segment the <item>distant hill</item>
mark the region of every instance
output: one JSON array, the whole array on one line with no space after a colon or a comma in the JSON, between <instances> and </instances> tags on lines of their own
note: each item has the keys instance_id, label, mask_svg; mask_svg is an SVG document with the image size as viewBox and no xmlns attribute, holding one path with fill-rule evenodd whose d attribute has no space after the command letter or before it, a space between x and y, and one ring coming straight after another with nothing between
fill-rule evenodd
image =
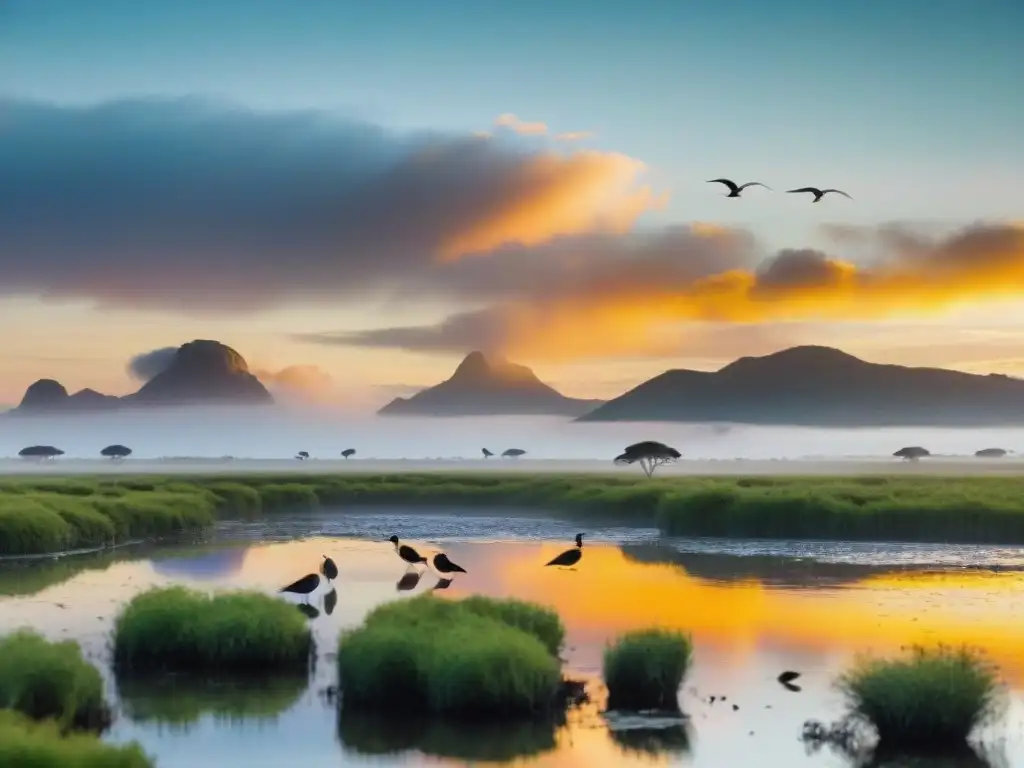
<instances>
[{"instance_id":1,"label":"distant hill","mask_svg":"<svg viewBox=\"0 0 1024 768\"><path fill-rule=\"evenodd\" d=\"M978 375L943 369L873 364L827 346L799 346L761 357L743 357L715 372L672 369L642 384L576 420L585 422L620 421L730 422L743 424L847 427L918 426L970 427L1024 425L1024 381L998 374Z\"/></svg>"},{"instance_id":2,"label":"distant hill","mask_svg":"<svg viewBox=\"0 0 1024 768\"><path fill-rule=\"evenodd\" d=\"M216 341L196 340L181 346L168 366L142 386L138 392L122 397L106 395L87 388L71 395L58 381L43 378L29 386L20 404L9 413L13 415L24 415L103 411L126 406L149 407L208 403L235 404L270 404L274 398L249 370L246 361L233 349Z\"/></svg>"},{"instance_id":3,"label":"distant hill","mask_svg":"<svg viewBox=\"0 0 1024 768\"><path fill-rule=\"evenodd\" d=\"M568 398L539 380L529 368L499 359L488 359L483 353L477 351L471 353L463 360L449 379L435 386L423 390L408 398L396 398L378 411L381 416L442 416L519 415L550 415L579 416L600 405L603 401Z\"/></svg>"}]
</instances>

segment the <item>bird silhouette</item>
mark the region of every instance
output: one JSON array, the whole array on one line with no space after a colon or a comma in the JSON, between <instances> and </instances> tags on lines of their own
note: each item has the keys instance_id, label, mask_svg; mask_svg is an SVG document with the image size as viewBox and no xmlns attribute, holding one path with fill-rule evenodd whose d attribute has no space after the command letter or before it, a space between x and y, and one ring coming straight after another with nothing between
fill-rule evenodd
<instances>
[{"instance_id":1,"label":"bird silhouette","mask_svg":"<svg viewBox=\"0 0 1024 768\"><path fill-rule=\"evenodd\" d=\"M418 585L423 573L422 571L411 571L405 573L399 580L396 585L396 591L411 591Z\"/></svg>"},{"instance_id":2,"label":"bird silhouette","mask_svg":"<svg viewBox=\"0 0 1024 768\"><path fill-rule=\"evenodd\" d=\"M320 580L319 574L311 573L280 589L279 592L284 592L304 595L308 600L308 595L312 592L319 586Z\"/></svg>"},{"instance_id":3,"label":"bird silhouette","mask_svg":"<svg viewBox=\"0 0 1024 768\"><path fill-rule=\"evenodd\" d=\"M326 594L323 599L324 611L329 617L333 612L338 602L338 594L336 589L331 589L331 591Z\"/></svg>"},{"instance_id":4,"label":"bird silhouette","mask_svg":"<svg viewBox=\"0 0 1024 768\"><path fill-rule=\"evenodd\" d=\"M411 566L427 563L427 559L419 554L415 549L407 545L401 544L397 536L392 536L388 539L394 546L397 553L401 559Z\"/></svg>"},{"instance_id":5,"label":"bird silhouette","mask_svg":"<svg viewBox=\"0 0 1024 768\"><path fill-rule=\"evenodd\" d=\"M320 569L321 573L325 576L328 582L335 580L338 576L339 572L336 563L329 556L323 555L324 559Z\"/></svg>"},{"instance_id":6,"label":"bird silhouette","mask_svg":"<svg viewBox=\"0 0 1024 768\"><path fill-rule=\"evenodd\" d=\"M456 573L467 573L464 569L450 560L445 553L442 552L435 555L432 560L434 569L440 574L444 575Z\"/></svg>"},{"instance_id":7,"label":"bird silhouette","mask_svg":"<svg viewBox=\"0 0 1024 768\"><path fill-rule=\"evenodd\" d=\"M827 189L823 190L811 187L798 188L800 189L787 190L787 193L810 193L814 194L814 199L811 203L816 203L820 201L826 193L838 193L852 200L853 198L843 191L836 189Z\"/></svg>"},{"instance_id":8,"label":"bird silhouette","mask_svg":"<svg viewBox=\"0 0 1024 768\"><path fill-rule=\"evenodd\" d=\"M575 536L576 543L576 547L565 551L560 554L547 563L546 566L559 566L566 567L573 566L579 562L582 556L583 538L584 534L580 533Z\"/></svg>"},{"instance_id":9,"label":"bird silhouette","mask_svg":"<svg viewBox=\"0 0 1024 768\"><path fill-rule=\"evenodd\" d=\"M738 185L734 182L728 179L720 178L719 179L709 180L705 183L721 183L728 187L730 191L726 197L733 198L739 198L743 190L749 187L756 186L760 186L772 192L771 188L759 182L749 182L742 185Z\"/></svg>"}]
</instances>

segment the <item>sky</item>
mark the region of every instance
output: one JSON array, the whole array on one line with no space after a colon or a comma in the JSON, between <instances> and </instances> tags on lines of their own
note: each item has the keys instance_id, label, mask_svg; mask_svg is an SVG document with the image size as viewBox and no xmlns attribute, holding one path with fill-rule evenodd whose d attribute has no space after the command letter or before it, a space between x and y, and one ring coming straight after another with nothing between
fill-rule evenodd
<instances>
[{"instance_id":1,"label":"sky","mask_svg":"<svg viewBox=\"0 0 1024 768\"><path fill-rule=\"evenodd\" d=\"M38 377L121 395L140 386L131 358L197 338L214 338L236 348L260 376L299 397L365 407L440 381L473 348L524 363L569 396L611 397L670 367L714 369L741 355L764 354L796 344L829 344L874 361L1023 374L1024 215L1019 179L1024 163L1024 101L1019 94L1024 6L1012 0L895 0L889 3L754 2L484 3L444 0L424 4L191 0L146 4L121 0L0 0L0 323L16 332L0 334L0 403L14 403ZM765 183L732 200L707 180L722 177ZM808 185L847 191L820 201L784 191Z\"/></svg>"}]
</instances>

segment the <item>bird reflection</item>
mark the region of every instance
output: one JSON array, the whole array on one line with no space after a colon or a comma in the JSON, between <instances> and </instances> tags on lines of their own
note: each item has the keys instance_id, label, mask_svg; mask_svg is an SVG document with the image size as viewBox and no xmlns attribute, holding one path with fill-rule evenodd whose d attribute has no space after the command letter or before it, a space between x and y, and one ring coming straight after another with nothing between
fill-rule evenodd
<instances>
[{"instance_id":1,"label":"bird reflection","mask_svg":"<svg viewBox=\"0 0 1024 768\"><path fill-rule=\"evenodd\" d=\"M396 585L397 591L408 591L414 589L418 584L422 576L423 571L411 571L404 574L399 580Z\"/></svg>"},{"instance_id":2,"label":"bird reflection","mask_svg":"<svg viewBox=\"0 0 1024 768\"><path fill-rule=\"evenodd\" d=\"M442 590L447 589L451 585L453 580L449 578L442 578L432 587L431 591Z\"/></svg>"},{"instance_id":3,"label":"bird reflection","mask_svg":"<svg viewBox=\"0 0 1024 768\"><path fill-rule=\"evenodd\" d=\"M333 613L338 601L337 589L332 589L323 597L324 612L329 616Z\"/></svg>"},{"instance_id":4,"label":"bird reflection","mask_svg":"<svg viewBox=\"0 0 1024 768\"><path fill-rule=\"evenodd\" d=\"M320 615L320 611L314 606L307 603L298 603L295 607L310 620L316 619Z\"/></svg>"}]
</instances>

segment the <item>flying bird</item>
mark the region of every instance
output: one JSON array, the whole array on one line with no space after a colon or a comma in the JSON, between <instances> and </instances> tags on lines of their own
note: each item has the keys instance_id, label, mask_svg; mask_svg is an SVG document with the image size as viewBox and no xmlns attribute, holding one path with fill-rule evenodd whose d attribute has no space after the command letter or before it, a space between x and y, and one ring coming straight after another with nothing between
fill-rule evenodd
<instances>
[{"instance_id":1,"label":"flying bird","mask_svg":"<svg viewBox=\"0 0 1024 768\"><path fill-rule=\"evenodd\" d=\"M462 567L454 563L448 558L444 552L436 554L433 558L433 564L434 568L439 574L446 575L456 573L467 573Z\"/></svg>"},{"instance_id":2,"label":"flying bird","mask_svg":"<svg viewBox=\"0 0 1024 768\"><path fill-rule=\"evenodd\" d=\"M319 586L320 578L318 574L313 573L307 575L288 585L278 591L284 593L284 592L304 595L307 596Z\"/></svg>"},{"instance_id":3,"label":"flying bird","mask_svg":"<svg viewBox=\"0 0 1024 768\"><path fill-rule=\"evenodd\" d=\"M739 198L743 190L752 186L760 186L772 192L771 188L759 182L749 182L742 185L738 185L734 182L728 179L720 178L719 179L709 180L705 183L721 183L727 186L730 190L729 194L725 197L735 198Z\"/></svg>"},{"instance_id":4,"label":"flying bird","mask_svg":"<svg viewBox=\"0 0 1024 768\"><path fill-rule=\"evenodd\" d=\"M339 572L336 563L329 556L323 555L324 562L321 565L321 572L326 578L329 583L338 577Z\"/></svg>"},{"instance_id":5,"label":"flying bird","mask_svg":"<svg viewBox=\"0 0 1024 768\"><path fill-rule=\"evenodd\" d=\"M576 547L563 552L547 563L545 567L550 566L572 566L578 563L582 556L583 538L584 534L580 533L575 536Z\"/></svg>"},{"instance_id":6,"label":"flying bird","mask_svg":"<svg viewBox=\"0 0 1024 768\"><path fill-rule=\"evenodd\" d=\"M396 552L402 560L410 565L427 564L427 559L419 554L415 549L407 545L401 544L397 536L393 536L388 539L394 546Z\"/></svg>"},{"instance_id":7,"label":"flying bird","mask_svg":"<svg viewBox=\"0 0 1024 768\"><path fill-rule=\"evenodd\" d=\"M826 193L838 193L852 200L853 198L843 191L836 189L828 189L822 190L812 187L806 187L797 189L789 190L786 193L811 193L815 196L812 202L815 203L819 202Z\"/></svg>"}]
</instances>

